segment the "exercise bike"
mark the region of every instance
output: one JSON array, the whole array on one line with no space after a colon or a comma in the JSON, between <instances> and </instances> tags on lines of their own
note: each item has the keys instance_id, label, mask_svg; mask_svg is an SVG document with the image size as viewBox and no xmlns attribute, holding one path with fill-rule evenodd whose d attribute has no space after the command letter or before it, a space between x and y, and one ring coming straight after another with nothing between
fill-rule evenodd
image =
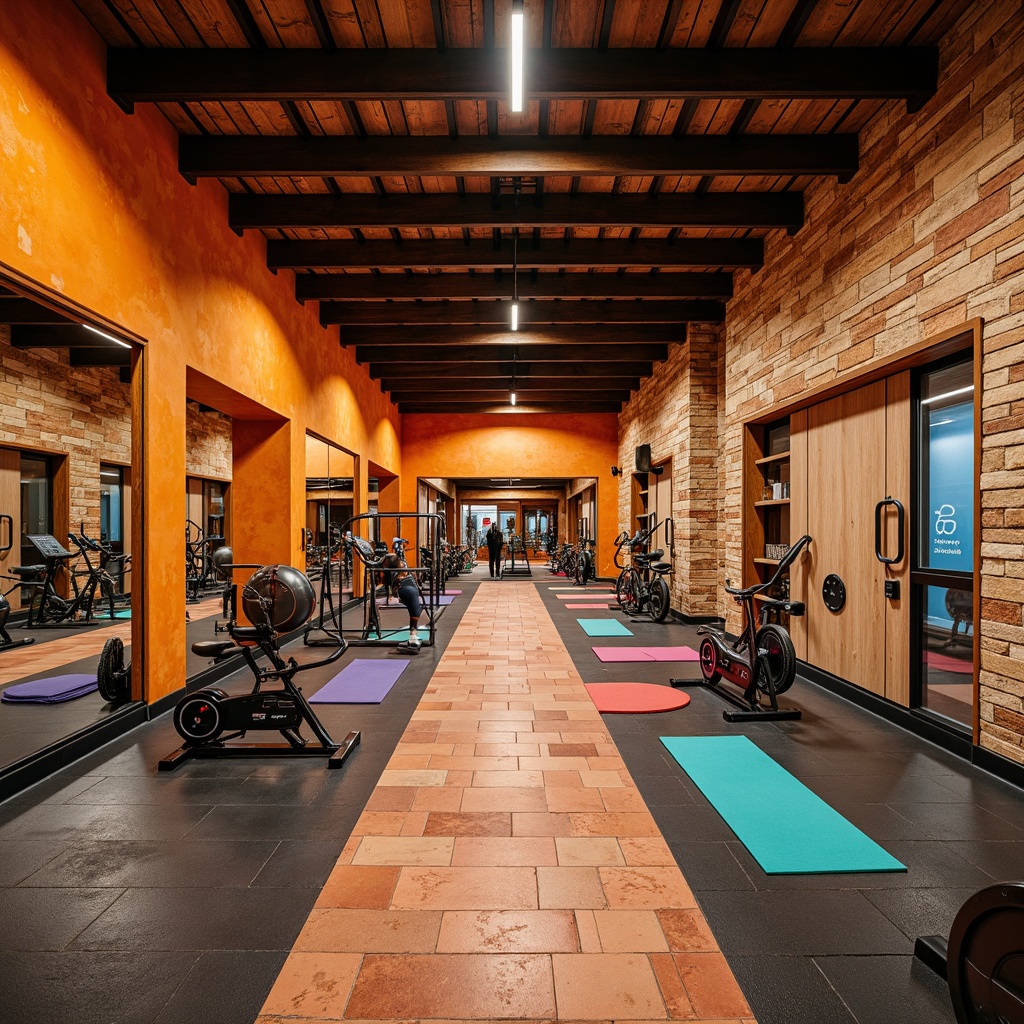
<instances>
[{"instance_id":1,"label":"exercise bike","mask_svg":"<svg viewBox=\"0 0 1024 1024\"><path fill-rule=\"evenodd\" d=\"M796 676L796 655L790 634L780 623L768 621L771 615L782 611L792 615L803 615L805 607L801 601L763 599L760 618L754 612L754 596L763 593L776 585L811 541L810 536L804 535L786 552L771 579L764 583L741 589L732 587L726 582L726 592L744 607L744 629L735 642L730 643L723 632L707 626L698 627L697 633L703 636L699 649L699 660L704 686L738 709L722 713L726 721L783 720L800 719L802 712L797 708L779 708L777 696L790 688ZM741 688L740 694L720 686L722 679ZM672 686L694 685L691 681L670 679ZM761 694L768 696L770 707L761 705Z\"/></svg>"},{"instance_id":2,"label":"exercise bike","mask_svg":"<svg viewBox=\"0 0 1024 1024\"><path fill-rule=\"evenodd\" d=\"M242 589L243 610L254 626L240 627L234 620L234 599L238 588L232 587L232 616L227 628L230 641L200 641L192 644L192 652L218 661L241 652L256 681L248 694L231 695L218 687L207 687L185 696L178 703L173 714L173 726L185 742L181 748L159 762L159 771L171 771L192 757L269 756L327 756L327 768L340 768L360 740L360 733L352 730L340 745L333 740L294 681L296 674L333 663L348 649L343 641L327 659L300 666L293 657L285 661L279 650L279 636L303 625L313 612L314 590L305 575L292 566L272 565L259 569ZM279 731L287 743L228 743L244 737L249 730ZM298 730L303 723L309 726L319 744L311 747ZM262 689L269 680L280 680L281 689ZM265 668L257 662L256 652L264 654L270 664Z\"/></svg>"},{"instance_id":3,"label":"exercise bike","mask_svg":"<svg viewBox=\"0 0 1024 1024\"><path fill-rule=\"evenodd\" d=\"M621 570L616 582L615 598L621 610L630 616L644 612L648 613L655 622L663 622L667 616L670 608L670 589L664 577L673 571L672 563L662 561L664 550L644 551L657 527L647 531L639 531L631 538L624 532L616 540L614 563ZM625 567L620 560L621 549L628 544L632 563Z\"/></svg>"}]
</instances>

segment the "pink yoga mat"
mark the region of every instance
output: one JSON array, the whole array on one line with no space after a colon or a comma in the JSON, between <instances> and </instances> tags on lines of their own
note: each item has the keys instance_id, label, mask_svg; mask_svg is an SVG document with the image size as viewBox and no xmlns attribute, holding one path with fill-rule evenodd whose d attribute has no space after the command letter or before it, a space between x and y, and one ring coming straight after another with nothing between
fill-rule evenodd
<instances>
[{"instance_id":1,"label":"pink yoga mat","mask_svg":"<svg viewBox=\"0 0 1024 1024\"><path fill-rule=\"evenodd\" d=\"M973 664L971 660L963 660L935 651L927 651L925 659L928 666L937 670L958 674L973 675Z\"/></svg>"},{"instance_id":2,"label":"pink yoga mat","mask_svg":"<svg viewBox=\"0 0 1024 1024\"><path fill-rule=\"evenodd\" d=\"M641 662L698 661L699 657L698 652L686 646L666 647L633 647L615 646L613 647L592 647L593 651L602 662Z\"/></svg>"},{"instance_id":3,"label":"pink yoga mat","mask_svg":"<svg viewBox=\"0 0 1024 1024\"><path fill-rule=\"evenodd\" d=\"M597 597L604 592L593 590L585 590L581 588L573 592L565 593L557 593L553 595L560 600L576 600ZM614 600L614 595L610 593L606 595L608 600ZM606 598L602 596L603 601Z\"/></svg>"},{"instance_id":4,"label":"pink yoga mat","mask_svg":"<svg viewBox=\"0 0 1024 1024\"><path fill-rule=\"evenodd\" d=\"M567 609L596 609L607 610L608 606L607 602L601 604L595 603L566 603L563 607Z\"/></svg>"}]
</instances>

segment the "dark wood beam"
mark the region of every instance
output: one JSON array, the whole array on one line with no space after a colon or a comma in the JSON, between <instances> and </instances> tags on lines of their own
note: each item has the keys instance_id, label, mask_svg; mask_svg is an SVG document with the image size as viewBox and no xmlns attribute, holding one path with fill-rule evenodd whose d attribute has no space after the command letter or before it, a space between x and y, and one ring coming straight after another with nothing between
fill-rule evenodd
<instances>
[{"instance_id":1,"label":"dark wood beam","mask_svg":"<svg viewBox=\"0 0 1024 1024\"><path fill-rule=\"evenodd\" d=\"M631 392L627 389L592 391L569 388L557 390L520 390L517 383L517 403L558 402L610 402L621 403L629 401ZM431 397L415 392L396 392L391 395L392 401L398 403L427 401L439 405L457 406L470 402L500 402L509 400L510 389L507 381L503 387L495 380L489 387L474 394L435 392Z\"/></svg>"},{"instance_id":2,"label":"dark wood beam","mask_svg":"<svg viewBox=\"0 0 1024 1024\"><path fill-rule=\"evenodd\" d=\"M639 361L662 361L668 357L668 343L633 343L590 345L585 343L547 344L526 346L508 343L509 334L495 335L501 343L462 343L446 345L435 343L409 343L409 339L398 339L406 343L390 345L361 344L356 347L356 362L394 368L406 364L438 364L444 361L471 362L480 367L484 364L512 362L514 353L516 363L524 363L534 367L542 363L561 363L578 361L583 364L602 362L610 364L623 363L633 366ZM627 334L619 328L620 341Z\"/></svg>"},{"instance_id":3,"label":"dark wood beam","mask_svg":"<svg viewBox=\"0 0 1024 1024\"><path fill-rule=\"evenodd\" d=\"M509 298L512 286L511 273L473 274L444 273L424 274L296 274L296 296L300 301L332 299L346 301L444 299L461 300ZM583 273L519 275L517 288L520 299L567 300L590 299L729 299L732 295L732 274L705 271L701 273L615 274L611 273L591 274Z\"/></svg>"},{"instance_id":4,"label":"dark wood beam","mask_svg":"<svg viewBox=\"0 0 1024 1024\"><path fill-rule=\"evenodd\" d=\"M404 414L413 414L417 413L453 415L461 413L471 414L480 413L542 414L561 413L575 414L588 413L609 413L618 414L621 410L621 403L602 403L583 400L577 402L529 402L517 403L516 407L511 407L508 401L501 403L483 403L467 402L454 406L442 403L403 402L399 404L399 411Z\"/></svg>"},{"instance_id":5,"label":"dark wood beam","mask_svg":"<svg viewBox=\"0 0 1024 1024\"><path fill-rule=\"evenodd\" d=\"M508 93L506 52L477 47L434 51L427 49L347 49L331 52L320 49L161 49L109 48L107 55L108 94L128 110L133 102L186 102L243 100L504 100ZM668 99L745 98L904 98L921 102L935 93L938 70L937 47L805 48L779 51L773 48L693 49L530 49L527 54L529 99L536 100L624 98Z\"/></svg>"},{"instance_id":6,"label":"dark wood beam","mask_svg":"<svg viewBox=\"0 0 1024 1024\"><path fill-rule=\"evenodd\" d=\"M540 324L677 324L688 321L721 322L724 318L724 304L708 301L530 301L519 302L519 322L522 330ZM322 325L507 325L510 320L511 301L488 301L412 303L406 302L349 303L325 302L320 303L320 320Z\"/></svg>"},{"instance_id":7,"label":"dark wood beam","mask_svg":"<svg viewBox=\"0 0 1024 1024\"><path fill-rule=\"evenodd\" d=\"M428 372L433 381L441 380L453 390L458 390L464 381L471 386L480 377L511 376L513 365L511 361L481 362L462 362L436 359L427 368L420 362L413 363L396 361L369 363L369 374L372 379L379 379L384 390L391 390L391 385L410 384L423 379ZM546 361L532 357L528 359L518 358L515 367L516 375L531 380L553 380L571 377L582 382L620 379L632 382L627 386L636 387L636 381L651 374L652 365L650 360L634 360L613 362L556 361Z\"/></svg>"},{"instance_id":8,"label":"dark wood beam","mask_svg":"<svg viewBox=\"0 0 1024 1024\"><path fill-rule=\"evenodd\" d=\"M123 349L118 345L80 324L66 322L51 324L28 323L11 325L11 346L17 348L74 348L108 350L129 352L128 348Z\"/></svg>"},{"instance_id":9,"label":"dark wood beam","mask_svg":"<svg viewBox=\"0 0 1024 1024\"><path fill-rule=\"evenodd\" d=\"M345 326L340 331L341 345L368 345L377 347L427 345L443 348L472 345L497 346L514 345L525 359L536 346L574 344L601 348L612 346L627 352L637 343L669 343L685 341L685 324L603 325L562 325L527 328L514 333L505 328L463 325L449 326L418 325L400 326Z\"/></svg>"},{"instance_id":10,"label":"dark wood beam","mask_svg":"<svg viewBox=\"0 0 1024 1024\"><path fill-rule=\"evenodd\" d=\"M233 193L229 196L229 225L237 231L247 229L335 227L354 228L426 228L438 226L503 227L523 226L628 227L735 227L799 229L803 222L803 197L801 193L697 193L613 195L609 193L547 194L542 205L524 203L518 211L507 201L496 208L490 195L423 194L355 195L268 195Z\"/></svg>"},{"instance_id":11,"label":"dark wood beam","mask_svg":"<svg viewBox=\"0 0 1024 1024\"><path fill-rule=\"evenodd\" d=\"M30 299L10 296L0 296L0 323L11 325L21 325L66 324L73 323L68 316L54 311Z\"/></svg>"},{"instance_id":12,"label":"dark wood beam","mask_svg":"<svg viewBox=\"0 0 1024 1024\"><path fill-rule=\"evenodd\" d=\"M502 388L508 390L512 376L511 371L504 373L495 371L492 375L473 378L449 378L433 370L420 367L420 374L413 376L381 379L380 386L384 392L427 395L471 395L483 390ZM573 388L589 392L605 390L631 391L639 387L640 378L615 375L596 377L581 376L570 372L556 376L537 376L522 372L522 367L517 367L516 376L517 393L532 394L536 391L559 390Z\"/></svg>"},{"instance_id":13,"label":"dark wood beam","mask_svg":"<svg viewBox=\"0 0 1024 1024\"><path fill-rule=\"evenodd\" d=\"M467 175L501 177L556 175L564 176L727 175L835 175L845 182L858 170L858 136L838 135L688 135L680 139L664 136L631 137L628 141L618 136L465 136L454 140L444 136L370 136L360 139L349 136L179 136L179 171L190 180L201 177L284 176L288 177L449 176Z\"/></svg>"},{"instance_id":14,"label":"dark wood beam","mask_svg":"<svg viewBox=\"0 0 1024 1024\"><path fill-rule=\"evenodd\" d=\"M128 350L119 348L97 349L82 349L74 348L69 351L69 361L71 367L123 367L130 366L131 360L131 354Z\"/></svg>"},{"instance_id":15,"label":"dark wood beam","mask_svg":"<svg viewBox=\"0 0 1024 1024\"><path fill-rule=\"evenodd\" d=\"M519 270L602 267L759 268L763 263L764 244L761 238L724 239L706 238L678 238L673 242L666 239L640 239L634 242L623 239L574 239L567 243L559 239L545 239L536 247L522 244L517 251ZM323 268L500 268L512 270L513 250L511 239L504 239L497 247L489 239L458 240L404 241L400 245L390 241L308 240L272 239L267 242L267 262L270 269Z\"/></svg>"}]
</instances>

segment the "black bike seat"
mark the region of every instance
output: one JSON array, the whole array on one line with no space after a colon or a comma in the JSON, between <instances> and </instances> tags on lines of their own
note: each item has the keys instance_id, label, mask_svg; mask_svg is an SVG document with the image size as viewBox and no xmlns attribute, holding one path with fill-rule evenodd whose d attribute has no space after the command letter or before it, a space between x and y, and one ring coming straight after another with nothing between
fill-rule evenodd
<instances>
[{"instance_id":1,"label":"black bike seat","mask_svg":"<svg viewBox=\"0 0 1024 1024\"><path fill-rule=\"evenodd\" d=\"M656 562L651 565L651 567L655 572L663 573L671 571L673 567L672 567L671 563L663 562Z\"/></svg>"},{"instance_id":2,"label":"black bike seat","mask_svg":"<svg viewBox=\"0 0 1024 1024\"><path fill-rule=\"evenodd\" d=\"M45 573L48 568L44 565L35 565L31 566L12 566L7 571L12 575L22 577L28 576L41 575Z\"/></svg>"},{"instance_id":3,"label":"black bike seat","mask_svg":"<svg viewBox=\"0 0 1024 1024\"><path fill-rule=\"evenodd\" d=\"M643 561L649 563L662 558L664 554L663 550L659 549L654 551L643 554L639 554L634 557L639 561Z\"/></svg>"},{"instance_id":4,"label":"black bike seat","mask_svg":"<svg viewBox=\"0 0 1024 1024\"><path fill-rule=\"evenodd\" d=\"M233 650L237 650L236 646L233 641L199 641L192 643L192 652L200 657L217 658Z\"/></svg>"},{"instance_id":5,"label":"black bike seat","mask_svg":"<svg viewBox=\"0 0 1024 1024\"><path fill-rule=\"evenodd\" d=\"M231 625L228 631L235 641L257 641L267 636L267 632L264 627L252 626L247 627L243 626Z\"/></svg>"}]
</instances>

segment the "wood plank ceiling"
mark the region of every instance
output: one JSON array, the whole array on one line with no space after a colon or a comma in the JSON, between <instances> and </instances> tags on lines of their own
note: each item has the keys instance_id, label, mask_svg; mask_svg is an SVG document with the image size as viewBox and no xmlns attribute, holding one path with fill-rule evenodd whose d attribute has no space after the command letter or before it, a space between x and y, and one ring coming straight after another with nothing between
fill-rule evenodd
<instances>
[{"instance_id":1,"label":"wood plank ceiling","mask_svg":"<svg viewBox=\"0 0 1024 1024\"><path fill-rule=\"evenodd\" d=\"M320 302L320 314L404 412L508 411L513 381L519 410L615 412L693 321L721 322L735 269L760 267L768 230L799 231L803 218L802 190L818 175L848 180L858 171L857 132L888 99L903 99L915 111L935 92L939 41L971 0L526 0L526 102L522 114L509 111L508 90L509 0L74 0L108 44L108 91L128 113L137 102L155 102L179 132L179 167L188 179L216 176L230 193L230 226L265 234L269 267L296 271L296 299ZM520 298L520 331L508 329L513 292Z\"/></svg>"}]
</instances>

